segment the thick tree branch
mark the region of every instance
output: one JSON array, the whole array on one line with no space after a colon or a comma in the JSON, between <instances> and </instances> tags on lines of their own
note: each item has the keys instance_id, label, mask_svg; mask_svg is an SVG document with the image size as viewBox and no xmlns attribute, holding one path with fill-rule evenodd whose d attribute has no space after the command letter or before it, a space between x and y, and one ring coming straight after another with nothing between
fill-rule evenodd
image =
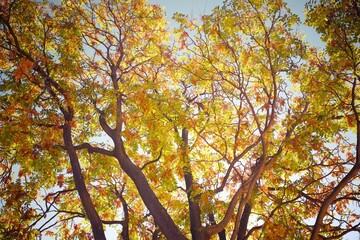
<instances>
[{"instance_id":1,"label":"thick tree branch","mask_svg":"<svg viewBox=\"0 0 360 240\"><path fill-rule=\"evenodd\" d=\"M213 213L209 213L208 215L209 221L211 225L215 225L217 224L215 218L215 217ZM224 229L218 233L218 236L219 240L226 240L226 230Z\"/></svg>"},{"instance_id":2,"label":"thick tree branch","mask_svg":"<svg viewBox=\"0 0 360 240\"><path fill-rule=\"evenodd\" d=\"M71 131L71 127L69 124L65 124L63 130L63 135L65 146L67 150L72 168L75 184L77 189L83 206L85 210L87 216L90 221L93 230L94 238L97 240L101 240L106 239L102 225L102 222L94 206L85 184L81 168L77 154L72 141Z\"/></svg>"},{"instance_id":3,"label":"thick tree branch","mask_svg":"<svg viewBox=\"0 0 360 240\"><path fill-rule=\"evenodd\" d=\"M176 225L151 188L146 178L141 169L136 166L131 160L126 153L123 142L120 138L113 138L115 145L115 156L118 160L121 167L125 172L133 181L144 203L159 226L162 232L166 238L171 239L184 240L186 239L182 234L179 229Z\"/></svg>"},{"instance_id":4,"label":"thick tree branch","mask_svg":"<svg viewBox=\"0 0 360 240\"><path fill-rule=\"evenodd\" d=\"M84 143L79 145L74 146L75 151L76 150L80 150L85 149L90 153L97 153L102 154L107 156L111 156L114 157L114 152L112 151L107 150L103 148L95 147L88 143Z\"/></svg>"},{"instance_id":5,"label":"thick tree branch","mask_svg":"<svg viewBox=\"0 0 360 240\"><path fill-rule=\"evenodd\" d=\"M183 169L185 183L190 215L190 224L192 239L197 240L205 240L203 233L201 231L202 226L201 221L201 217L200 219L201 213L199 203L198 204L199 196L194 196L195 185L193 177L192 172L190 161L188 154L189 135L188 130L185 126L182 130L182 136L181 134L182 142L181 150Z\"/></svg>"},{"instance_id":6,"label":"thick tree branch","mask_svg":"<svg viewBox=\"0 0 360 240\"><path fill-rule=\"evenodd\" d=\"M161 148L160 151L159 156L155 159L145 163L140 169L142 170L146 168L145 167L149 165L159 161L162 155L162 152L163 148Z\"/></svg>"},{"instance_id":7,"label":"thick tree branch","mask_svg":"<svg viewBox=\"0 0 360 240\"><path fill-rule=\"evenodd\" d=\"M245 240L249 218L251 211L251 203L247 202L249 203L246 203L241 217L239 230L238 231L237 240Z\"/></svg>"}]
</instances>

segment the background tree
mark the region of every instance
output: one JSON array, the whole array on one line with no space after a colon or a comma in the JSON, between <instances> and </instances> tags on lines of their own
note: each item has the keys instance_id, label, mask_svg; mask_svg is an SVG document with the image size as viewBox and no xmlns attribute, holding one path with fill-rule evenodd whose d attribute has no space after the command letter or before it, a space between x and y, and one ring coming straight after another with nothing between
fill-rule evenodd
<instances>
[{"instance_id":1,"label":"background tree","mask_svg":"<svg viewBox=\"0 0 360 240\"><path fill-rule=\"evenodd\" d=\"M294 29L299 20L282 1L249 0L243 1L225 1L223 6L214 9L212 13L196 21L179 14L174 17L181 27L174 31L175 41L171 43L162 10L159 6L147 4L144 0L128 1L64 1L60 4L23 0L1 2L0 22L1 104L1 210L0 233L4 238L31 238L45 234L69 238L73 237L105 239L104 229L107 224L118 224L121 239L186 239L309 238L338 238L353 230L359 232L359 213L350 206L358 202L359 182L355 180L359 173L358 140L352 138L351 131L358 133L357 93L359 58L357 22L359 9L356 1L345 1L328 4L312 2L308 5L308 23L318 30L328 44L326 54L310 47Z\"/></svg>"}]
</instances>

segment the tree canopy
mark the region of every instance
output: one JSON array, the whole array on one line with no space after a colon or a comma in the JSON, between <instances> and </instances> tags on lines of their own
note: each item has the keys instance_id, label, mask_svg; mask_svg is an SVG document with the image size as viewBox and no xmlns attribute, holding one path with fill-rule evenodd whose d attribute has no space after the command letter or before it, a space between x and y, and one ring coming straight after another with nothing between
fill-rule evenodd
<instances>
[{"instance_id":1,"label":"tree canopy","mask_svg":"<svg viewBox=\"0 0 360 240\"><path fill-rule=\"evenodd\" d=\"M338 239L352 232L360 233L360 104L359 74L360 56L360 3L355 0L312 0L306 4L306 24L317 30L327 47L320 50L307 41L299 30L300 21L283 0L227 0L209 14L195 20L179 12L172 17L180 26L171 30L161 6L150 4L145 0L82 0L70 1L0 0L0 235L2 239L33 239L45 236L73 239L106 239L105 232L111 226L116 229L118 239L221 239Z\"/></svg>"}]
</instances>

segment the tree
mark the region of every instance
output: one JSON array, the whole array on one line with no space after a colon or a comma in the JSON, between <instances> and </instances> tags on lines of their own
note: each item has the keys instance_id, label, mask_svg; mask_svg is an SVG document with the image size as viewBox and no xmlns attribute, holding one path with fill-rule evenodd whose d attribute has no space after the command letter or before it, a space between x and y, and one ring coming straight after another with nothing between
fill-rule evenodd
<instances>
[{"instance_id":1,"label":"tree","mask_svg":"<svg viewBox=\"0 0 360 240\"><path fill-rule=\"evenodd\" d=\"M326 53L312 47L294 29L300 21L281 0L274 1L260 0L229 1L196 21L178 13L173 17L181 26L173 32L173 41L167 28L162 8L142 0L94 1L64 1L60 4L27 0L15 1L4 0L0 4L1 122L1 208L0 235L6 239L29 239L46 234L53 236L105 239L104 230L108 224L119 225L120 239L213 239L284 238L295 239L338 238L352 231L359 232L359 212L351 208L352 204L359 204L359 149L358 88L359 74L358 3L351 1L308 3L308 23L321 33L327 45Z\"/></svg>"},{"instance_id":2,"label":"tree","mask_svg":"<svg viewBox=\"0 0 360 240\"><path fill-rule=\"evenodd\" d=\"M356 1L335 1L331 2L321 1L311 1L307 6L309 11L307 21L309 25L314 27L321 35L323 40L326 44L326 48L328 55L328 59L319 59L318 64L322 72L324 72L332 86L326 86L324 90L331 93L333 97L332 105L341 110L342 117L346 117L348 125L356 132L356 145L354 153L349 153L343 163L347 168L340 176L335 183L334 188L330 189L326 192L324 197L319 203L320 208L318 212L316 221L312 232L311 239L316 239L325 221L333 222L332 215L326 219L327 212L330 206L334 205L338 207L338 213L345 215L343 207L350 200L359 201L350 188L358 184L355 178L359 176L360 164L360 130L358 85L360 80L359 68L360 62L359 42L360 31L358 27L360 14L360 4ZM351 229L352 225L349 223L347 227ZM342 221L347 222L346 217ZM341 86L341 88L336 88L336 86ZM338 160L337 164L342 163ZM356 219L358 217L352 216Z\"/></svg>"}]
</instances>

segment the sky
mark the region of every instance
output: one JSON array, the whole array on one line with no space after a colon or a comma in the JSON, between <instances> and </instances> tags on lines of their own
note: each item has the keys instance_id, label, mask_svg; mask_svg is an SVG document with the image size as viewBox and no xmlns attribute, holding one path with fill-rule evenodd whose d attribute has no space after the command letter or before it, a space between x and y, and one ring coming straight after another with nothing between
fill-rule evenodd
<instances>
[{"instance_id":1,"label":"sky","mask_svg":"<svg viewBox=\"0 0 360 240\"><path fill-rule=\"evenodd\" d=\"M172 15L176 12L188 14L191 17L196 17L201 16L201 15L210 13L213 8L222 4L222 0L148 0L150 4L151 3L157 4L165 7L165 9L167 16L171 18Z\"/></svg>"},{"instance_id":2,"label":"sky","mask_svg":"<svg viewBox=\"0 0 360 240\"><path fill-rule=\"evenodd\" d=\"M171 21L173 14L177 12L186 14L192 18L197 18L202 15L211 13L212 9L217 6L221 6L224 0L148 0L149 3L156 4L165 7L165 11L169 21L171 25L175 25L174 21ZM322 43L319 36L314 29L306 26L301 26L300 31L306 35L306 41L310 42L313 45L319 47L324 47L324 43ZM304 21L305 17L303 13L305 5L308 0L284 0L288 3L288 7L296 14L300 17L301 21Z\"/></svg>"}]
</instances>

